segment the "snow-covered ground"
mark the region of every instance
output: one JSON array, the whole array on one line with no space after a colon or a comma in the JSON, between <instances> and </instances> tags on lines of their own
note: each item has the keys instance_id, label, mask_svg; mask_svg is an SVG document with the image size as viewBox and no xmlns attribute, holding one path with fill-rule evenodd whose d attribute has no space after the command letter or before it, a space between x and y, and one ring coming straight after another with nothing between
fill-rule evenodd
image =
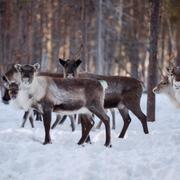
<instances>
[{"instance_id":1,"label":"snow-covered ground","mask_svg":"<svg viewBox=\"0 0 180 180\"><path fill-rule=\"evenodd\" d=\"M25 128L20 128L23 112L14 110L7 105L0 103L0 180L158 180L180 180L180 112L171 105L166 97L162 95L157 95L156 118L156 122L152 123L148 123L150 134L146 136L143 132L140 122L132 115L132 121L125 139L121 139L117 138L122 127L122 120L117 111L116 113L117 125L116 130L112 130L112 148L106 148L103 146L105 139L103 125L100 130L95 130L91 131L91 137L94 143L83 146L78 146L77 143L81 135L80 127L78 124L76 132L71 132L68 119L63 125L51 131L53 144L45 146L41 144L44 137L43 123L35 121L35 129L31 128L28 121ZM142 102L143 111L146 112L146 95L143 95Z\"/></svg>"}]
</instances>

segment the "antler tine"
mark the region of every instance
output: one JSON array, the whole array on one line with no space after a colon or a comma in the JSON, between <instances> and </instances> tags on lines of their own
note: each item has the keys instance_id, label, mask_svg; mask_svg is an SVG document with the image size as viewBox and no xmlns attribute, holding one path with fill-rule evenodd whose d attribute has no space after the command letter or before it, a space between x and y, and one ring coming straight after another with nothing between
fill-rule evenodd
<instances>
[{"instance_id":1,"label":"antler tine","mask_svg":"<svg viewBox=\"0 0 180 180\"><path fill-rule=\"evenodd\" d=\"M4 74L0 74L5 77L9 85L11 83L5 74L3 73Z\"/></svg>"},{"instance_id":2,"label":"antler tine","mask_svg":"<svg viewBox=\"0 0 180 180\"><path fill-rule=\"evenodd\" d=\"M163 73L162 69L158 63L158 69L160 73L160 74L164 79L165 75Z\"/></svg>"},{"instance_id":3,"label":"antler tine","mask_svg":"<svg viewBox=\"0 0 180 180\"><path fill-rule=\"evenodd\" d=\"M74 56L72 50L70 50L70 54L69 58L72 59Z\"/></svg>"},{"instance_id":4,"label":"antler tine","mask_svg":"<svg viewBox=\"0 0 180 180\"><path fill-rule=\"evenodd\" d=\"M83 44L81 44L79 49L74 56L75 59L78 59L80 57L81 49L83 48Z\"/></svg>"},{"instance_id":5,"label":"antler tine","mask_svg":"<svg viewBox=\"0 0 180 180\"><path fill-rule=\"evenodd\" d=\"M175 61L173 59L176 57L174 53L172 53L169 57L167 61L169 64L173 64L174 66L174 62L172 62L172 60Z\"/></svg>"}]
</instances>

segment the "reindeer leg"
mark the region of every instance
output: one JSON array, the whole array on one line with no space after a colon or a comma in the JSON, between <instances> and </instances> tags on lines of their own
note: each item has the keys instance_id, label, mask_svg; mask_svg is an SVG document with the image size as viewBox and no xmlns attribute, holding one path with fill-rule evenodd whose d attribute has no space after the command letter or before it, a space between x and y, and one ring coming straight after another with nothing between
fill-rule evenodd
<instances>
[{"instance_id":1,"label":"reindeer leg","mask_svg":"<svg viewBox=\"0 0 180 180\"><path fill-rule=\"evenodd\" d=\"M25 111L24 115L23 116L23 121L21 125L22 128L24 128L26 122L28 117L29 111Z\"/></svg>"},{"instance_id":2,"label":"reindeer leg","mask_svg":"<svg viewBox=\"0 0 180 180\"><path fill-rule=\"evenodd\" d=\"M93 127L95 123L93 117L93 116L89 118L89 119L91 123L92 127L91 126L91 130L92 128ZM88 135L85 142L88 143L92 144L91 143L90 135Z\"/></svg>"},{"instance_id":3,"label":"reindeer leg","mask_svg":"<svg viewBox=\"0 0 180 180\"><path fill-rule=\"evenodd\" d=\"M116 125L115 118L115 113L114 109L110 109L110 110L112 117L112 129L115 129Z\"/></svg>"},{"instance_id":4,"label":"reindeer leg","mask_svg":"<svg viewBox=\"0 0 180 180\"><path fill-rule=\"evenodd\" d=\"M42 117L40 113L35 110L34 113L36 116L36 121L42 121Z\"/></svg>"},{"instance_id":5,"label":"reindeer leg","mask_svg":"<svg viewBox=\"0 0 180 180\"><path fill-rule=\"evenodd\" d=\"M145 134L148 134L149 133L147 123L147 119L145 115L142 111L140 107L140 102L134 98L134 103L128 103L126 100L127 106L127 108L133 112L137 117L140 121L143 127L143 130Z\"/></svg>"},{"instance_id":6,"label":"reindeer leg","mask_svg":"<svg viewBox=\"0 0 180 180\"><path fill-rule=\"evenodd\" d=\"M78 121L82 122L81 123L82 131L82 135L80 139L77 144L79 145L83 143L83 140L82 139L84 138L85 130L86 123L83 117L83 115L79 115L78 117Z\"/></svg>"},{"instance_id":7,"label":"reindeer leg","mask_svg":"<svg viewBox=\"0 0 180 180\"><path fill-rule=\"evenodd\" d=\"M32 128L34 128L34 121L32 115L30 115L29 120Z\"/></svg>"},{"instance_id":8,"label":"reindeer leg","mask_svg":"<svg viewBox=\"0 0 180 180\"><path fill-rule=\"evenodd\" d=\"M135 107L137 108L133 107L135 108L130 109L138 118L140 121L142 125L144 133L147 134L150 132L148 130L147 119L144 113L142 112L140 107Z\"/></svg>"},{"instance_id":9,"label":"reindeer leg","mask_svg":"<svg viewBox=\"0 0 180 180\"><path fill-rule=\"evenodd\" d=\"M78 115L78 122L76 123L80 124L81 122L81 117L80 116L82 115Z\"/></svg>"},{"instance_id":10,"label":"reindeer leg","mask_svg":"<svg viewBox=\"0 0 180 180\"><path fill-rule=\"evenodd\" d=\"M123 109L119 109L119 111L123 119L124 123L123 127L119 136L119 138L124 138L124 136L128 128L131 121L131 119L129 115L128 110L125 106Z\"/></svg>"},{"instance_id":11,"label":"reindeer leg","mask_svg":"<svg viewBox=\"0 0 180 180\"><path fill-rule=\"evenodd\" d=\"M96 129L100 129L101 125L102 125L102 121L100 120L96 127Z\"/></svg>"},{"instance_id":12,"label":"reindeer leg","mask_svg":"<svg viewBox=\"0 0 180 180\"><path fill-rule=\"evenodd\" d=\"M44 107L43 110L43 121L45 132L45 139L43 144L46 145L47 144L51 144L52 143L51 140L50 133L51 119L51 111L52 113L51 108L47 107Z\"/></svg>"},{"instance_id":13,"label":"reindeer leg","mask_svg":"<svg viewBox=\"0 0 180 180\"><path fill-rule=\"evenodd\" d=\"M75 131L75 125L74 116L71 116L70 114L69 119L70 117L72 131Z\"/></svg>"},{"instance_id":14,"label":"reindeer leg","mask_svg":"<svg viewBox=\"0 0 180 180\"><path fill-rule=\"evenodd\" d=\"M105 146L110 146L111 148L111 130L110 125L109 118L106 114L103 108L104 107L98 106L91 106L89 109L89 110L102 120L105 126L106 136Z\"/></svg>"},{"instance_id":15,"label":"reindeer leg","mask_svg":"<svg viewBox=\"0 0 180 180\"><path fill-rule=\"evenodd\" d=\"M91 122L92 119L87 116L89 115L80 115L82 128L82 137L80 139L78 143L80 145L84 143L85 141L88 142L90 141L90 137L88 136L90 131L94 124L92 123Z\"/></svg>"},{"instance_id":16,"label":"reindeer leg","mask_svg":"<svg viewBox=\"0 0 180 180\"><path fill-rule=\"evenodd\" d=\"M57 125L57 123L58 125L61 119L61 116L58 114L57 113L56 119L52 126L51 125L51 129L54 129Z\"/></svg>"},{"instance_id":17,"label":"reindeer leg","mask_svg":"<svg viewBox=\"0 0 180 180\"><path fill-rule=\"evenodd\" d=\"M60 121L59 124L63 124L65 121L67 117L67 115L64 115Z\"/></svg>"}]
</instances>

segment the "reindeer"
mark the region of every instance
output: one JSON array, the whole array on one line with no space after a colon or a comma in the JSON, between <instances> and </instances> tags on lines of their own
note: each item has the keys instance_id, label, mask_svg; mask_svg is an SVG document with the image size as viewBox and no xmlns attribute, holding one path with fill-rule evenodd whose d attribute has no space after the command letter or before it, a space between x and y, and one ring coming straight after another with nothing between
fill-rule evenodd
<instances>
[{"instance_id":1,"label":"reindeer","mask_svg":"<svg viewBox=\"0 0 180 180\"><path fill-rule=\"evenodd\" d=\"M69 77L70 78L74 77L94 79L95 80L104 80L108 83L108 87L105 91L105 93L104 108L108 109L109 108L118 108L119 111L123 119L124 123L123 127L119 135L119 138L123 138L128 128L131 121L131 119L129 115L129 110L133 112L137 117L140 121L143 127L143 130L145 134L149 134L148 129L146 117L144 113L142 111L140 105L140 101L142 93L142 82L136 79L130 77L110 76L106 76L88 73L77 73L77 69L81 63L81 60L68 60L66 61L62 59L59 59L59 63L64 67L64 73L65 77Z\"/></svg>"},{"instance_id":2,"label":"reindeer","mask_svg":"<svg viewBox=\"0 0 180 180\"><path fill-rule=\"evenodd\" d=\"M162 93L166 95L171 101L175 106L176 108L180 108L180 102L178 100L176 89L178 89L177 85L174 82L178 79L176 75L178 75L178 67L175 66L174 62L172 62L172 59L174 59L174 54L172 54L168 59L167 61L168 65L166 68L166 75L163 75L162 69L160 67L159 70L162 77L162 80L154 87L153 91L155 94L159 94ZM179 74L180 76L180 72L179 70Z\"/></svg>"},{"instance_id":3,"label":"reindeer","mask_svg":"<svg viewBox=\"0 0 180 180\"><path fill-rule=\"evenodd\" d=\"M12 79L10 78L12 81L13 82L11 86L10 83L7 77L5 76L7 75L2 75L2 83L1 92L2 102L5 104L9 104L11 99L13 99L13 97L9 92L14 88L13 92L14 96L16 91L15 86L15 82L13 81L13 77ZM29 119L30 123L32 128L34 128L33 115L37 116L36 117L36 120L38 120L42 121L41 116L36 110L32 111L25 111L24 115L23 116L23 121L21 125L21 127L24 127L27 120ZM10 75L11 73L13 71L10 71ZM16 77L17 77L18 76L13 76ZM10 87L11 89L11 90L9 89ZM17 80L16 78L14 79ZM12 68L11 70L13 70Z\"/></svg>"},{"instance_id":4,"label":"reindeer","mask_svg":"<svg viewBox=\"0 0 180 180\"><path fill-rule=\"evenodd\" d=\"M4 104L9 104L10 100L11 100L10 96L8 92L9 91L7 87L9 86L8 79L11 81L18 82L20 78L18 71L14 68L14 64L3 76L2 74L2 87L1 94L2 100ZM38 120L42 121L41 114L35 110L34 110L32 115L29 111L24 112L23 121L21 125L21 127L24 127L28 119L29 119L32 127L34 127L33 118L33 113L36 117L36 120ZM57 78L62 78L63 76L63 74L59 73L53 73L43 72L39 72L40 75L45 76L49 76ZM71 115L70 118L72 130L73 132L75 129L75 125L74 120ZM63 116L62 121L60 115L58 115L56 116L56 120L58 123L61 119L62 122L66 119L67 115ZM53 126L52 129L54 128Z\"/></svg>"},{"instance_id":5,"label":"reindeer","mask_svg":"<svg viewBox=\"0 0 180 180\"><path fill-rule=\"evenodd\" d=\"M104 102L104 92L107 85L104 81L98 82L100 81L89 79L68 79L54 78L47 76L42 76L37 73L40 66L39 64L31 65L24 65L16 64L15 67L19 73L21 78L20 85L20 93L25 94L27 99L28 97L29 107L30 108L34 105L32 104L37 104L38 110L43 112L43 118L45 133L45 139L43 144L51 143L50 131L51 117L51 112L55 112L59 114L71 114L78 113L87 115L84 118L90 125L86 130L83 135L77 144L83 144L87 137L92 126L91 122L86 117L92 113L99 117L103 122L105 126L106 136L105 146L111 146L110 128L109 119L104 110L103 104ZM22 107L27 105L27 101L21 104Z\"/></svg>"},{"instance_id":6,"label":"reindeer","mask_svg":"<svg viewBox=\"0 0 180 180\"><path fill-rule=\"evenodd\" d=\"M173 76L172 81L173 87L172 85L175 95L175 97L179 104L180 102L180 66L174 66L171 72L172 74L172 78Z\"/></svg>"},{"instance_id":7,"label":"reindeer","mask_svg":"<svg viewBox=\"0 0 180 180\"><path fill-rule=\"evenodd\" d=\"M175 90L174 90L172 82L169 80L169 76L163 76L163 79L154 87L153 92L156 94L165 94L171 101L175 106L176 108L180 108L180 102L177 101L175 94Z\"/></svg>"},{"instance_id":8,"label":"reindeer","mask_svg":"<svg viewBox=\"0 0 180 180\"><path fill-rule=\"evenodd\" d=\"M63 68L64 66L63 71L63 77L66 78L71 78L78 77L78 75L77 71L74 71L75 68L76 70L81 63L81 60L79 59L75 61L76 60L72 60L68 59L69 60L65 61L61 59L59 59L60 64L62 63ZM112 129L115 129L115 113L114 109L110 109L110 110L112 117L113 124L112 125ZM62 120L58 119L56 119L56 120L52 126L52 129L56 127L58 123L59 124L60 124L64 121L64 117ZM102 124L102 121L100 121L96 127L97 129L101 129L100 128ZM81 117L79 117L79 118L79 123L81 120L80 121ZM73 118L72 116L71 118Z\"/></svg>"}]
</instances>

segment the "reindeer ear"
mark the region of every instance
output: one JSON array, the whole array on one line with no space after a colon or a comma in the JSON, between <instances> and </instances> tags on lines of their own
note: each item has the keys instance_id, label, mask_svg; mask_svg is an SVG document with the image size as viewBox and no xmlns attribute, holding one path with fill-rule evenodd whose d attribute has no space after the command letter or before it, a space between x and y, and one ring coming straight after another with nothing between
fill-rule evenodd
<instances>
[{"instance_id":1,"label":"reindeer ear","mask_svg":"<svg viewBox=\"0 0 180 180\"><path fill-rule=\"evenodd\" d=\"M40 64L38 63L34 64L33 66L35 70L36 71L40 69Z\"/></svg>"},{"instance_id":2,"label":"reindeer ear","mask_svg":"<svg viewBox=\"0 0 180 180\"><path fill-rule=\"evenodd\" d=\"M167 74L168 73L172 72L170 71L172 70L168 67L166 67Z\"/></svg>"},{"instance_id":3,"label":"reindeer ear","mask_svg":"<svg viewBox=\"0 0 180 180\"><path fill-rule=\"evenodd\" d=\"M18 72L21 72L22 65L20 64L15 64L14 67Z\"/></svg>"},{"instance_id":4,"label":"reindeer ear","mask_svg":"<svg viewBox=\"0 0 180 180\"><path fill-rule=\"evenodd\" d=\"M76 61L76 67L77 67L83 62L79 59L77 60Z\"/></svg>"},{"instance_id":5,"label":"reindeer ear","mask_svg":"<svg viewBox=\"0 0 180 180\"><path fill-rule=\"evenodd\" d=\"M1 74L1 80L7 82L8 82L8 80L5 75Z\"/></svg>"},{"instance_id":6,"label":"reindeer ear","mask_svg":"<svg viewBox=\"0 0 180 180\"><path fill-rule=\"evenodd\" d=\"M66 63L66 61L62 59L59 58L59 63L64 67Z\"/></svg>"}]
</instances>

